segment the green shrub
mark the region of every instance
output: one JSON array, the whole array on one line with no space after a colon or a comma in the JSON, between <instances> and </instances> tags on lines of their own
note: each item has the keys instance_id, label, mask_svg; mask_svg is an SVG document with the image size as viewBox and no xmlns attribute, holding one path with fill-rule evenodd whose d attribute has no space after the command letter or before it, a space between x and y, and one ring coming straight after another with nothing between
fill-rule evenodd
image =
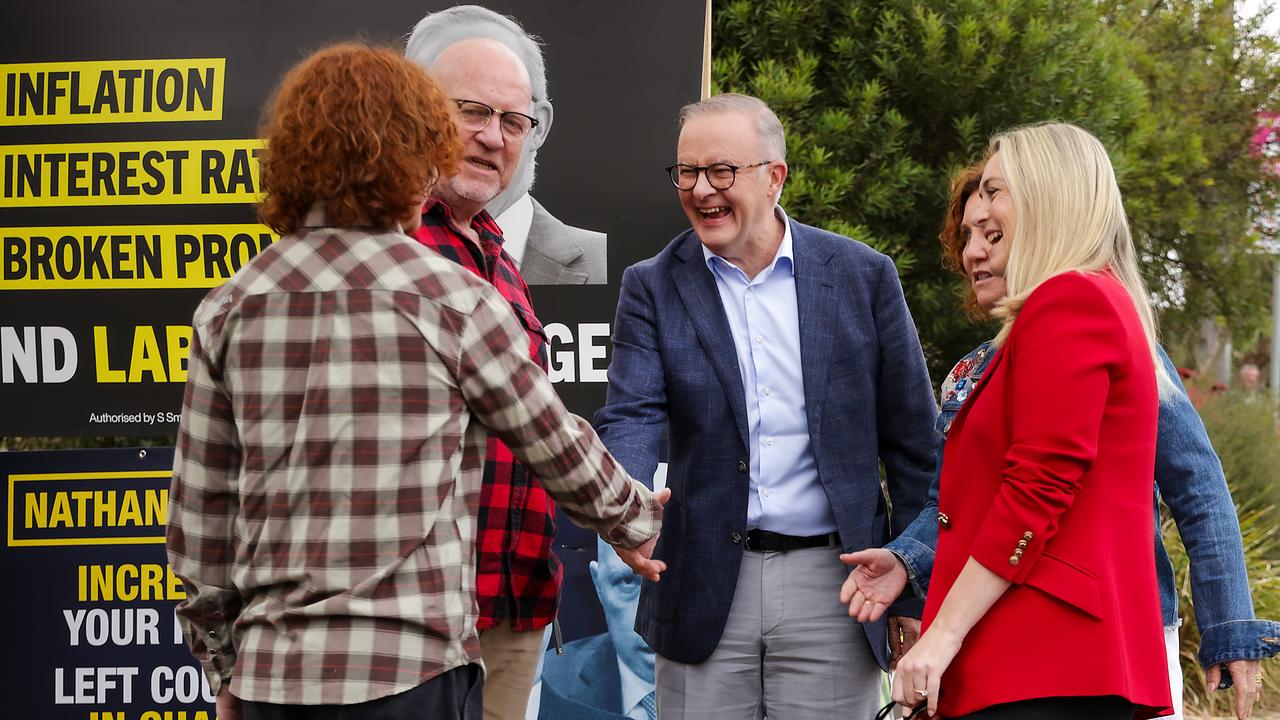
<instances>
[{"instance_id":1,"label":"green shrub","mask_svg":"<svg viewBox=\"0 0 1280 720\"><path fill-rule=\"evenodd\" d=\"M1196 659L1200 641L1200 633L1195 621L1186 553L1172 520L1166 520L1163 526L1166 545L1173 563L1183 625L1180 634L1180 650L1184 680L1184 698L1189 716L1192 711L1216 716L1233 716L1234 695L1232 691L1205 692L1205 672ZM1255 610L1259 618L1275 619L1280 616L1280 567L1271 559L1280 545L1280 522L1276 519L1274 505L1242 510L1240 518L1247 567ZM1280 669L1274 660L1263 662L1264 687L1260 707L1274 709L1280 708Z\"/></svg>"},{"instance_id":2,"label":"green shrub","mask_svg":"<svg viewBox=\"0 0 1280 720\"><path fill-rule=\"evenodd\" d=\"M104 448L150 447L174 445L177 440L174 436L156 438L152 437L139 438L135 437L0 437L0 451L27 451Z\"/></svg>"},{"instance_id":3,"label":"green shrub","mask_svg":"<svg viewBox=\"0 0 1280 720\"><path fill-rule=\"evenodd\" d=\"M1199 408L1211 440L1223 463L1223 467L1237 503L1245 506L1255 503L1280 507L1280 438L1277 434L1277 424L1267 395L1234 392L1211 397Z\"/></svg>"},{"instance_id":4,"label":"green shrub","mask_svg":"<svg viewBox=\"0 0 1280 720\"><path fill-rule=\"evenodd\" d=\"M1252 596L1257 618L1280 619L1280 518L1275 510L1280 506L1280 440L1276 433L1276 420L1263 397L1228 394L1209 397L1199 408L1210 438L1221 459L1237 508ZM1174 569L1183 623L1180 649L1185 686L1185 702L1189 713L1207 713L1214 716L1233 716L1234 695L1231 691L1205 692L1205 671L1195 659L1200 641L1191 594L1188 559L1174 523L1166 518L1162 528ZM1280 710L1280 665L1275 660L1263 662L1264 686L1260 707Z\"/></svg>"}]
</instances>

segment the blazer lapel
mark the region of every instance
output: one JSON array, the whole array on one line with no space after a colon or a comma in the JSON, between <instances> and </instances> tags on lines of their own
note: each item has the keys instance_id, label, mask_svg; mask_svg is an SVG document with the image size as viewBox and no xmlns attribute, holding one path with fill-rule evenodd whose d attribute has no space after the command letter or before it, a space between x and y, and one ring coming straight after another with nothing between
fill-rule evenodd
<instances>
[{"instance_id":1,"label":"blazer lapel","mask_svg":"<svg viewBox=\"0 0 1280 720\"><path fill-rule=\"evenodd\" d=\"M570 265L579 259L584 253L583 248L569 236L569 228L543 208L536 199L531 198L533 211L524 258L520 269L526 283L533 285L544 284L584 284L587 279L586 273L571 269Z\"/></svg>"},{"instance_id":2,"label":"blazer lapel","mask_svg":"<svg viewBox=\"0 0 1280 720\"><path fill-rule=\"evenodd\" d=\"M749 446L744 392L733 339L726 315L711 271L706 265L696 233L690 232L682 245L675 253L677 260L670 269L674 284L685 308L686 313L705 352L723 387L736 422L743 448Z\"/></svg>"},{"instance_id":3,"label":"blazer lapel","mask_svg":"<svg viewBox=\"0 0 1280 720\"><path fill-rule=\"evenodd\" d=\"M835 284L828 264L835 251L815 243L796 222L788 220L791 224L800 337L801 359L806 413L811 441L817 446L824 401L827 396L825 389L833 348L834 337L833 326L836 316L832 310L835 306Z\"/></svg>"}]
</instances>

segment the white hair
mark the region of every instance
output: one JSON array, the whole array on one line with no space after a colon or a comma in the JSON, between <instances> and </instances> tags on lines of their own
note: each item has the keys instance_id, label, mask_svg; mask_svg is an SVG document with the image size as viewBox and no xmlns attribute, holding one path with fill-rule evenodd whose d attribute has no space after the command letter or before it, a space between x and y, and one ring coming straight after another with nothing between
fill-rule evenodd
<instances>
[{"instance_id":1,"label":"white hair","mask_svg":"<svg viewBox=\"0 0 1280 720\"><path fill-rule=\"evenodd\" d=\"M523 62L527 71L534 101L548 101L548 84L540 39L528 33L512 18L477 5L459 5L424 16L416 25L406 42L405 53L406 57L429 69L445 48L460 40L481 37L495 40L510 48Z\"/></svg>"}]
</instances>

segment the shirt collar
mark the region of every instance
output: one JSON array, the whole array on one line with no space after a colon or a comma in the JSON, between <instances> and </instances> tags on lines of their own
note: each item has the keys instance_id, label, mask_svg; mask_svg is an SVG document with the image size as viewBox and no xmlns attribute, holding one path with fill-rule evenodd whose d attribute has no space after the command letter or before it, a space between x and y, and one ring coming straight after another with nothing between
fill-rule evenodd
<instances>
[{"instance_id":1,"label":"shirt collar","mask_svg":"<svg viewBox=\"0 0 1280 720\"><path fill-rule=\"evenodd\" d=\"M395 231L407 235L412 233L406 233L400 223L384 228L375 226L365 223L351 223L340 226L335 225L329 218L326 209L322 203L316 202L311 205L301 219L299 229L338 227L371 229L377 231Z\"/></svg>"},{"instance_id":2,"label":"shirt collar","mask_svg":"<svg viewBox=\"0 0 1280 720\"><path fill-rule=\"evenodd\" d=\"M653 683L644 681L635 673L629 667L619 656L617 660L620 679L622 707L622 714L625 715L638 704L653 690Z\"/></svg>"},{"instance_id":3,"label":"shirt collar","mask_svg":"<svg viewBox=\"0 0 1280 720\"><path fill-rule=\"evenodd\" d=\"M494 237L490 238L500 244L504 241L501 229L487 210L482 209L472 220L471 226L479 231L487 232ZM432 197L425 203L422 212L423 216L435 214L444 219L445 223L449 225L456 225L455 220L450 207L439 197Z\"/></svg>"},{"instance_id":4,"label":"shirt collar","mask_svg":"<svg viewBox=\"0 0 1280 720\"><path fill-rule=\"evenodd\" d=\"M533 200L527 192L494 219L495 223L501 227L501 234L504 240L504 248L519 267L522 260L533 217Z\"/></svg>"},{"instance_id":5,"label":"shirt collar","mask_svg":"<svg viewBox=\"0 0 1280 720\"><path fill-rule=\"evenodd\" d=\"M786 259L782 266L794 276L794 257L792 232L789 219L785 212L780 205L775 205L774 212L775 216L782 221L784 228L784 236L771 263L750 282L761 282L768 278L778 265L780 259ZM704 245L700 246L706 262L711 271L718 273L731 268L741 274L745 275L740 269L717 255Z\"/></svg>"}]
</instances>

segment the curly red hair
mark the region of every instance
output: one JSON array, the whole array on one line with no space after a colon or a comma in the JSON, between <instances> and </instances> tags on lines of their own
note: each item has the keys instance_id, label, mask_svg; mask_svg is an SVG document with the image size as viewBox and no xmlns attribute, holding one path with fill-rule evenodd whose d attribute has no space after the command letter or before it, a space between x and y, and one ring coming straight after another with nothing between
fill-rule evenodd
<instances>
[{"instance_id":1,"label":"curly red hair","mask_svg":"<svg viewBox=\"0 0 1280 720\"><path fill-rule=\"evenodd\" d=\"M952 178L950 188L950 196L939 236L942 247L942 259L944 267L965 276L962 259L967 240L962 229L965 205L970 196L978 190L986 161L984 160L958 171ZM976 320L988 319L988 315L978 304L971 284L967 284L962 305L967 315Z\"/></svg>"},{"instance_id":2,"label":"curly red hair","mask_svg":"<svg viewBox=\"0 0 1280 720\"><path fill-rule=\"evenodd\" d=\"M342 43L317 51L287 73L274 97L262 132L267 144L261 160L261 177L265 196L259 207L260 220L283 236L297 231L309 209L318 202L324 207L329 225L368 225L389 229L410 218L441 176L455 173L461 152L449 99L424 69L391 50L357 43Z\"/></svg>"}]
</instances>

